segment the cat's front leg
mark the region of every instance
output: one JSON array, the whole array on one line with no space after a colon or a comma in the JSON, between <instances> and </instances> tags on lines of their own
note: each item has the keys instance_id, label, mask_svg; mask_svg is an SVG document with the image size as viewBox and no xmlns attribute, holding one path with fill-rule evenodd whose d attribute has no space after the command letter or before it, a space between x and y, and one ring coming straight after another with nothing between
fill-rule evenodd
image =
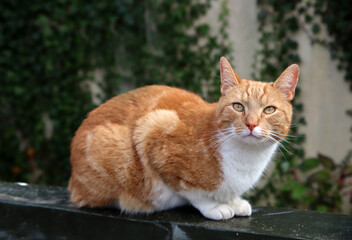
<instances>
[{"instance_id":1,"label":"cat's front leg","mask_svg":"<svg viewBox=\"0 0 352 240\"><path fill-rule=\"evenodd\" d=\"M235 197L234 199L229 202L229 204L234 211L234 215L237 216L250 216L252 212L252 210L251 206L247 200L242 199L239 197Z\"/></svg>"}]
</instances>

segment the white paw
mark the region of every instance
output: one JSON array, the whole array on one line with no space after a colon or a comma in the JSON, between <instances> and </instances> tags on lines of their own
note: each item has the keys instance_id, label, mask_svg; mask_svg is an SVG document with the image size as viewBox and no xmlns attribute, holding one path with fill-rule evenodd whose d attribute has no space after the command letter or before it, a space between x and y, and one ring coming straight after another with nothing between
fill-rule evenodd
<instances>
[{"instance_id":1,"label":"white paw","mask_svg":"<svg viewBox=\"0 0 352 240\"><path fill-rule=\"evenodd\" d=\"M234 210L235 214L233 215L238 216L250 216L252 212L252 210L251 206L248 201L238 198L237 198L232 201L231 201L230 205Z\"/></svg>"},{"instance_id":2,"label":"white paw","mask_svg":"<svg viewBox=\"0 0 352 240\"><path fill-rule=\"evenodd\" d=\"M205 210L202 211L202 214L206 217L210 219L217 220L223 220L232 218L235 214L234 210L232 207L227 204L219 204L209 209Z\"/></svg>"}]
</instances>

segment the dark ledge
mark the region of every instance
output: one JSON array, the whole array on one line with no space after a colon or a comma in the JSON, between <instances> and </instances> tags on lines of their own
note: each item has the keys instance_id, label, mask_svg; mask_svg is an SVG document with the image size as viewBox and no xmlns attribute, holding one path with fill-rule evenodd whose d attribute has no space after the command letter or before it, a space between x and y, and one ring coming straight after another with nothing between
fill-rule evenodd
<instances>
[{"instance_id":1,"label":"dark ledge","mask_svg":"<svg viewBox=\"0 0 352 240\"><path fill-rule=\"evenodd\" d=\"M223 221L215 221L207 220L191 207L175 209L146 216L133 216L121 214L119 210L113 209L78 209L68 203L68 192L64 188L29 185L17 183L6 183L0 182L0 239L120 239L244 239L352 239L352 216L288 209L261 207L255 208L251 217L239 218Z\"/></svg>"}]
</instances>

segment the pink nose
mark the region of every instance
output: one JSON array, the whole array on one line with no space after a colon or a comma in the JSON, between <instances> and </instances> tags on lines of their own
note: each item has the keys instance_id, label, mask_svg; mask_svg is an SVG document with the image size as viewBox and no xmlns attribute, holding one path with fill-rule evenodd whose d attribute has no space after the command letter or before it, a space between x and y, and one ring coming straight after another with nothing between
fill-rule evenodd
<instances>
[{"instance_id":1,"label":"pink nose","mask_svg":"<svg viewBox=\"0 0 352 240\"><path fill-rule=\"evenodd\" d=\"M253 129L258 125L254 123L246 123L246 126L250 129L248 130L253 131Z\"/></svg>"}]
</instances>

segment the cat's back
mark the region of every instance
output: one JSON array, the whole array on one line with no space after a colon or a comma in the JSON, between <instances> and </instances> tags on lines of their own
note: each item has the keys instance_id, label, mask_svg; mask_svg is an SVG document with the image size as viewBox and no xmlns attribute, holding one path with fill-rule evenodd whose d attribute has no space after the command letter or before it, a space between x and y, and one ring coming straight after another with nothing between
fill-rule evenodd
<instances>
[{"instance_id":1,"label":"cat's back","mask_svg":"<svg viewBox=\"0 0 352 240\"><path fill-rule=\"evenodd\" d=\"M84 120L80 128L86 128L91 129L98 125L108 123L106 122L122 125L132 126L139 118L152 111L158 109L162 109L173 110L177 112L181 115L186 111L192 111L192 107L205 107L208 105L202 98L195 94L179 88L157 85L152 85L135 89L114 97L101 105L89 113L87 119Z\"/></svg>"}]
</instances>

